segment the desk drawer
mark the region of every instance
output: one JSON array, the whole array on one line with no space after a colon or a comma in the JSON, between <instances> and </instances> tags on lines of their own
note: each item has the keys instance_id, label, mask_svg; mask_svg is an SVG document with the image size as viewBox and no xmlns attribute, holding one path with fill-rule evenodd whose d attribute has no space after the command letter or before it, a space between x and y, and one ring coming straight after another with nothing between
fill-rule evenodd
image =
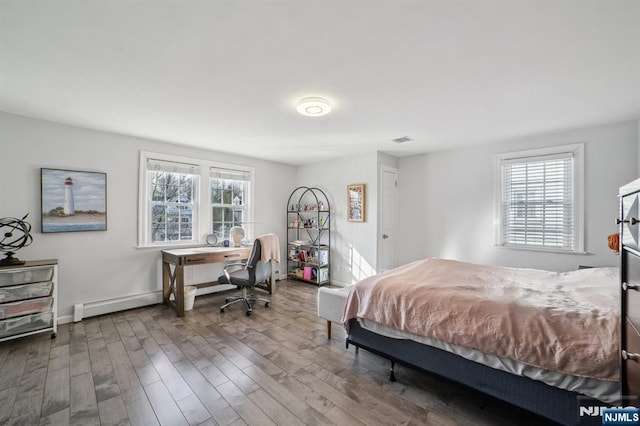
<instances>
[{"instance_id":1,"label":"desk drawer","mask_svg":"<svg viewBox=\"0 0 640 426\"><path fill-rule=\"evenodd\" d=\"M185 258L184 265L192 265L212 263L218 263L238 261L246 259L248 255L247 250L241 249L236 251L229 251L214 253L205 253L194 255L189 256Z\"/></svg>"}]
</instances>

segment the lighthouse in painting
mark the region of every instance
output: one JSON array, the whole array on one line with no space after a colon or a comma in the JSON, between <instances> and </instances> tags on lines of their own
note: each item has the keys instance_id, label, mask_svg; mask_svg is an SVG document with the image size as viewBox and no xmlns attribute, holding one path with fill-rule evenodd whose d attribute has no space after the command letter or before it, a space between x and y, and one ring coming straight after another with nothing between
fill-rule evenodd
<instances>
[{"instance_id":1,"label":"lighthouse in painting","mask_svg":"<svg viewBox=\"0 0 640 426\"><path fill-rule=\"evenodd\" d=\"M73 193L73 181L71 177L67 177L65 181L65 187L64 200L63 211L65 215L74 215L75 211Z\"/></svg>"}]
</instances>

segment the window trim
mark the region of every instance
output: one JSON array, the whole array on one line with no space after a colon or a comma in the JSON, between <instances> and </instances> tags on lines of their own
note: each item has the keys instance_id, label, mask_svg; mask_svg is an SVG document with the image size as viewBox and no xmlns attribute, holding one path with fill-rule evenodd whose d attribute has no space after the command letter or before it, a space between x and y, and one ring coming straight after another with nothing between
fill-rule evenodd
<instances>
[{"instance_id":1,"label":"window trim","mask_svg":"<svg viewBox=\"0 0 640 426\"><path fill-rule=\"evenodd\" d=\"M176 155L141 150L139 158L138 207L138 225L137 248L175 248L201 246L205 243L206 235L211 232L212 222L210 176L210 168L221 168L245 171L250 174L249 195L249 205L247 211L247 221L252 224L254 215L255 168L239 164L214 161ZM147 169L147 159L153 159L170 162L193 164L200 167L197 191L194 195L196 210L193 214L194 240L152 243L150 238L148 222L149 205L147 197L149 184ZM244 229L247 237L251 238L253 234L252 225Z\"/></svg>"},{"instance_id":2,"label":"window trim","mask_svg":"<svg viewBox=\"0 0 640 426\"><path fill-rule=\"evenodd\" d=\"M495 158L494 211L494 245L508 249L571 254L585 254L584 203L584 143L562 145L496 154ZM503 240L502 193L502 162L520 159L528 159L537 157L558 155L560 154L569 154L573 157L574 205L573 217L575 227L574 246L573 250L555 249L551 247L522 245L518 246L507 245Z\"/></svg>"}]
</instances>

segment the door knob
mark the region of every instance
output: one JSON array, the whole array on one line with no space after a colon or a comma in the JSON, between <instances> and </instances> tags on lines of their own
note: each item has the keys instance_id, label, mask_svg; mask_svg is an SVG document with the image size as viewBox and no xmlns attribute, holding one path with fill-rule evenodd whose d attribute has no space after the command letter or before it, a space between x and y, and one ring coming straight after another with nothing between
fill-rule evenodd
<instances>
[{"instance_id":1,"label":"door knob","mask_svg":"<svg viewBox=\"0 0 640 426\"><path fill-rule=\"evenodd\" d=\"M388 239L390 237L386 234L383 234L382 238L384 239Z\"/></svg>"}]
</instances>

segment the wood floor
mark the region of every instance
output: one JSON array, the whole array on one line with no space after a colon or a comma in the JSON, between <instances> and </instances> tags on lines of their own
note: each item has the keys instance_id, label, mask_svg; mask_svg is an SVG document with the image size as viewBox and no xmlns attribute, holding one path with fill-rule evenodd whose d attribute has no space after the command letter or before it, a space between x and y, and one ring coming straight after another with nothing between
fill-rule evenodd
<instances>
[{"instance_id":1,"label":"wood floor","mask_svg":"<svg viewBox=\"0 0 640 426\"><path fill-rule=\"evenodd\" d=\"M323 424L348 425L507 425L544 424L543 420L531 414L443 380L401 367L396 367L397 383L387 382L388 361L361 350L357 355L352 347L347 351L344 344L345 331L335 325L332 340L326 339L326 322L316 317L316 287L297 282L281 281L269 307L257 306L252 317L246 317L241 306L237 305L220 314L219 307L228 293L196 297L195 308L179 320L169 308L158 305L87 319L81 322L61 325L56 340L42 334L0 344L0 425L214 425L219 424L280 425Z\"/></svg>"}]
</instances>

